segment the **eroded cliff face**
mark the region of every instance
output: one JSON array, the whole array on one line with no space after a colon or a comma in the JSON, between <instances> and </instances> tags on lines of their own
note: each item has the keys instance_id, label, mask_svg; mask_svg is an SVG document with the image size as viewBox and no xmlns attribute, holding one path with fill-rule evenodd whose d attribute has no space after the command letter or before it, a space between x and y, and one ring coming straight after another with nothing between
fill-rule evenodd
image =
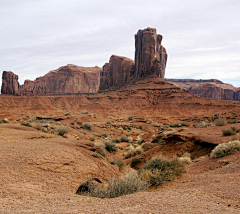
<instances>
[{"instance_id":1,"label":"eroded cliff face","mask_svg":"<svg viewBox=\"0 0 240 214\"><path fill-rule=\"evenodd\" d=\"M161 44L162 38L162 36L156 33L156 29L152 28L145 28L147 29L139 30L138 32L135 36L135 77L142 77L147 76L153 74L155 74L161 78L164 78L167 59L167 55L166 50Z\"/></svg>"},{"instance_id":2,"label":"eroded cliff face","mask_svg":"<svg viewBox=\"0 0 240 214\"><path fill-rule=\"evenodd\" d=\"M9 71L3 71L2 76L2 81L1 94L16 95L20 94L19 93L19 90L18 75L15 75L13 72Z\"/></svg>"},{"instance_id":3,"label":"eroded cliff face","mask_svg":"<svg viewBox=\"0 0 240 214\"><path fill-rule=\"evenodd\" d=\"M103 65L103 70L100 75L101 77L100 85L99 90L111 89L117 89L121 87L134 76L134 61L128 58L114 55L113 54L110 58L109 63L105 63L104 67Z\"/></svg>"},{"instance_id":4,"label":"eroded cliff face","mask_svg":"<svg viewBox=\"0 0 240 214\"><path fill-rule=\"evenodd\" d=\"M59 68L59 69L51 71L42 77L40 77L33 81L29 80L25 80L23 85L19 86L18 80L18 76L10 72L3 72L3 80L1 94L21 95L31 96L36 95L40 96L43 95L64 95L68 94L91 93L95 93L98 91L100 83L100 73L102 69L96 66L90 68L73 65L68 65Z\"/></svg>"},{"instance_id":5,"label":"eroded cliff face","mask_svg":"<svg viewBox=\"0 0 240 214\"><path fill-rule=\"evenodd\" d=\"M187 90L191 93L197 95L207 98L209 98L217 100L225 100L240 101L240 88L237 88L229 84L226 84L220 81L215 79L205 80L182 79L164 79L167 81L176 85L177 86Z\"/></svg>"},{"instance_id":6,"label":"eroded cliff face","mask_svg":"<svg viewBox=\"0 0 240 214\"><path fill-rule=\"evenodd\" d=\"M90 93L96 93L98 90L100 82L100 74L101 68L97 67L87 68L74 65L68 65L59 68L59 69L51 71L42 77L40 77L33 81L27 80L20 87L20 93L23 95L61 95L67 94Z\"/></svg>"}]
</instances>

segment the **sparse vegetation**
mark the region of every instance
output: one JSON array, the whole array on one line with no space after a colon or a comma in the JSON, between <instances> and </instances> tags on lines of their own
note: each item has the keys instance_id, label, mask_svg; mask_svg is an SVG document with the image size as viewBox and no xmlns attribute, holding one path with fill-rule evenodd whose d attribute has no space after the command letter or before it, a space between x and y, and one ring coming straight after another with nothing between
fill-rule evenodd
<instances>
[{"instance_id":1,"label":"sparse vegetation","mask_svg":"<svg viewBox=\"0 0 240 214\"><path fill-rule=\"evenodd\" d=\"M92 197L105 198L111 198L118 197L120 196L142 191L148 188L150 184L146 181L140 178L136 172L131 172L129 173L124 175L123 177L119 178L114 178L108 183L100 184L96 184L96 182L92 182L90 181L86 182L87 190L88 188L87 195L88 195ZM78 192L78 194L84 194L84 192Z\"/></svg>"},{"instance_id":2,"label":"sparse vegetation","mask_svg":"<svg viewBox=\"0 0 240 214\"><path fill-rule=\"evenodd\" d=\"M218 126L223 126L227 125L227 120L225 118L221 117L220 117L214 121L215 125Z\"/></svg>"},{"instance_id":3,"label":"sparse vegetation","mask_svg":"<svg viewBox=\"0 0 240 214\"><path fill-rule=\"evenodd\" d=\"M120 171L124 165L124 164L123 160L119 157L115 159L111 158L113 159L109 159L109 161L107 161L113 165L117 165L119 168Z\"/></svg>"},{"instance_id":4,"label":"sparse vegetation","mask_svg":"<svg viewBox=\"0 0 240 214\"><path fill-rule=\"evenodd\" d=\"M137 155L142 153L143 151L144 150L140 147L139 146L135 148L133 145L130 145L127 149L129 150L124 154L124 158L126 159Z\"/></svg>"},{"instance_id":5,"label":"sparse vegetation","mask_svg":"<svg viewBox=\"0 0 240 214\"><path fill-rule=\"evenodd\" d=\"M132 158L130 165L132 168L136 165L141 162L139 158L133 157L135 158Z\"/></svg>"},{"instance_id":6,"label":"sparse vegetation","mask_svg":"<svg viewBox=\"0 0 240 214\"><path fill-rule=\"evenodd\" d=\"M91 137L88 139L91 141L95 141L95 138Z\"/></svg>"},{"instance_id":7,"label":"sparse vegetation","mask_svg":"<svg viewBox=\"0 0 240 214\"><path fill-rule=\"evenodd\" d=\"M180 161L185 164L188 164L192 162L191 159L191 157L190 153L184 153L180 158L179 156L179 161Z\"/></svg>"},{"instance_id":8,"label":"sparse vegetation","mask_svg":"<svg viewBox=\"0 0 240 214\"><path fill-rule=\"evenodd\" d=\"M222 135L225 136L229 136L236 135L236 131L235 131L232 129L228 129L226 130L222 130Z\"/></svg>"},{"instance_id":9,"label":"sparse vegetation","mask_svg":"<svg viewBox=\"0 0 240 214\"><path fill-rule=\"evenodd\" d=\"M176 177L181 175L185 170L185 164L177 158L176 157L168 159L166 157L160 156L156 156L149 160L142 168L139 172L141 178L147 181L152 185L160 185L168 181L174 180Z\"/></svg>"},{"instance_id":10,"label":"sparse vegetation","mask_svg":"<svg viewBox=\"0 0 240 214\"><path fill-rule=\"evenodd\" d=\"M70 125L75 125L75 123L73 122L71 122Z\"/></svg>"},{"instance_id":11,"label":"sparse vegetation","mask_svg":"<svg viewBox=\"0 0 240 214\"><path fill-rule=\"evenodd\" d=\"M120 142L130 142L133 140L131 138L126 136L127 135L122 135L119 139Z\"/></svg>"},{"instance_id":12,"label":"sparse vegetation","mask_svg":"<svg viewBox=\"0 0 240 214\"><path fill-rule=\"evenodd\" d=\"M240 151L240 141L238 140L234 140L236 141L229 141L228 143L224 143L220 144L213 149L210 155L211 158L214 159L223 157L228 155L233 154L237 151Z\"/></svg>"},{"instance_id":13,"label":"sparse vegetation","mask_svg":"<svg viewBox=\"0 0 240 214\"><path fill-rule=\"evenodd\" d=\"M88 114L88 111L86 110L82 110L81 113L84 114Z\"/></svg>"},{"instance_id":14,"label":"sparse vegetation","mask_svg":"<svg viewBox=\"0 0 240 214\"><path fill-rule=\"evenodd\" d=\"M0 123L9 123L9 120L6 118L2 119L0 119Z\"/></svg>"},{"instance_id":15,"label":"sparse vegetation","mask_svg":"<svg viewBox=\"0 0 240 214\"><path fill-rule=\"evenodd\" d=\"M111 153L117 151L117 147L118 148L115 143L107 141L104 141L103 143L105 147L106 150Z\"/></svg>"},{"instance_id":16,"label":"sparse vegetation","mask_svg":"<svg viewBox=\"0 0 240 214\"><path fill-rule=\"evenodd\" d=\"M83 128L89 131L92 131L92 124L88 123L84 123L83 126Z\"/></svg>"},{"instance_id":17,"label":"sparse vegetation","mask_svg":"<svg viewBox=\"0 0 240 214\"><path fill-rule=\"evenodd\" d=\"M104 149L104 145L102 146L98 146L95 151L97 153L103 156L104 158L106 155L106 151Z\"/></svg>"},{"instance_id":18,"label":"sparse vegetation","mask_svg":"<svg viewBox=\"0 0 240 214\"><path fill-rule=\"evenodd\" d=\"M131 116L127 118L129 119L127 120L132 121L133 119L133 117Z\"/></svg>"},{"instance_id":19,"label":"sparse vegetation","mask_svg":"<svg viewBox=\"0 0 240 214\"><path fill-rule=\"evenodd\" d=\"M69 132L70 130L70 128L66 126L62 125L58 126L55 130L55 132L59 135L63 136Z\"/></svg>"},{"instance_id":20,"label":"sparse vegetation","mask_svg":"<svg viewBox=\"0 0 240 214\"><path fill-rule=\"evenodd\" d=\"M82 125L84 123L82 121L78 121L76 122L78 125Z\"/></svg>"}]
</instances>

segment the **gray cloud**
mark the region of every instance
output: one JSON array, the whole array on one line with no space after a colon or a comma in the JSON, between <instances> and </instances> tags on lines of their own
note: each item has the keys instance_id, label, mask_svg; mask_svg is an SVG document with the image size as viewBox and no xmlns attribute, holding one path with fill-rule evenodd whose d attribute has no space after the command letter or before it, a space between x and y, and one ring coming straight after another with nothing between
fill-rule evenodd
<instances>
[{"instance_id":1,"label":"gray cloud","mask_svg":"<svg viewBox=\"0 0 240 214\"><path fill-rule=\"evenodd\" d=\"M0 22L1 26L0 43L0 70L10 70L19 75L21 84L26 79L34 79L38 76L42 76L49 71L70 63L82 66L103 66L112 54L121 55L134 59L134 34L140 29L153 26L163 37L163 44L166 48L169 56L167 65L166 78L216 78L240 87L239 57L240 53L240 16L239 12L240 2L236 0L204 0L200 1L176 0L165 1L161 0L137 0L128 1L122 0L116 1L104 0L100 1L94 0L83 1L69 0L38 0L34 1L26 0L17 1L13 0L0 0Z\"/></svg>"}]
</instances>

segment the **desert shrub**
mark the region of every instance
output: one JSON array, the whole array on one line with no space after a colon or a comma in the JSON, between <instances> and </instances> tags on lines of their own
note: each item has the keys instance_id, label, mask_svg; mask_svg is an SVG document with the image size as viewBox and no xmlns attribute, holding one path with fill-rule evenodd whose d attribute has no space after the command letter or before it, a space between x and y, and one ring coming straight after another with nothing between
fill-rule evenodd
<instances>
[{"instance_id":1,"label":"desert shrub","mask_svg":"<svg viewBox=\"0 0 240 214\"><path fill-rule=\"evenodd\" d=\"M111 153L118 150L116 149L118 148L115 143L107 141L104 141L103 143L105 147L106 150Z\"/></svg>"},{"instance_id":2,"label":"desert shrub","mask_svg":"<svg viewBox=\"0 0 240 214\"><path fill-rule=\"evenodd\" d=\"M70 128L66 126L62 125L58 126L55 130L55 132L59 135L63 136L69 132L70 130Z\"/></svg>"},{"instance_id":3,"label":"desert shrub","mask_svg":"<svg viewBox=\"0 0 240 214\"><path fill-rule=\"evenodd\" d=\"M144 142L144 140L142 139L138 139L137 142L138 145L142 145Z\"/></svg>"},{"instance_id":4,"label":"desert shrub","mask_svg":"<svg viewBox=\"0 0 240 214\"><path fill-rule=\"evenodd\" d=\"M133 167L139 163L141 162L139 158L133 157L135 158L132 158L130 165L132 167Z\"/></svg>"},{"instance_id":5,"label":"desert shrub","mask_svg":"<svg viewBox=\"0 0 240 214\"><path fill-rule=\"evenodd\" d=\"M141 130L143 129L141 124L138 128Z\"/></svg>"},{"instance_id":6,"label":"desert shrub","mask_svg":"<svg viewBox=\"0 0 240 214\"><path fill-rule=\"evenodd\" d=\"M42 130L43 127L42 127L40 123L34 123L32 127L38 130Z\"/></svg>"},{"instance_id":7,"label":"desert shrub","mask_svg":"<svg viewBox=\"0 0 240 214\"><path fill-rule=\"evenodd\" d=\"M142 153L143 151L144 150L140 147L136 147L135 149L135 147L131 145L128 147L128 151L124 154L124 158L126 159L137 155Z\"/></svg>"},{"instance_id":8,"label":"desert shrub","mask_svg":"<svg viewBox=\"0 0 240 214\"><path fill-rule=\"evenodd\" d=\"M103 133L101 136L105 138L107 137L107 134Z\"/></svg>"},{"instance_id":9,"label":"desert shrub","mask_svg":"<svg viewBox=\"0 0 240 214\"><path fill-rule=\"evenodd\" d=\"M80 121L75 122L79 125L83 125L81 124L84 122Z\"/></svg>"},{"instance_id":10,"label":"desert shrub","mask_svg":"<svg viewBox=\"0 0 240 214\"><path fill-rule=\"evenodd\" d=\"M160 185L164 183L165 182L173 180L178 176L180 176L185 170L185 164L178 159L180 158L173 157L175 158L167 159L166 157L160 156L156 156L149 160L142 168L139 172L141 178L148 181L151 185Z\"/></svg>"},{"instance_id":11,"label":"desert shrub","mask_svg":"<svg viewBox=\"0 0 240 214\"><path fill-rule=\"evenodd\" d=\"M107 125L111 126L112 123L111 120L107 120L106 122L106 126Z\"/></svg>"},{"instance_id":12,"label":"desert shrub","mask_svg":"<svg viewBox=\"0 0 240 214\"><path fill-rule=\"evenodd\" d=\"M97 153L103 156L104 158L106 155L106 153L103 146L98 146L95 151Z\"/></svg>"},{"instance_id":13,"label":"desert shrub","mask_svg":"<svg viewBox=\"0 0 240 214\"><path fill-rule=\"evenodd\" d=\"M91 137L88 139L91 141L95 141L95 138Z\"/></svg>"},{"instance_id":14,"label":"desert shrub","mask_svg":"<svg viewBox=\"0 0 240 214\"><path fill-rule=\"evenodd\" d=\"M73 122L71 122L70 125L75 125L75 123Z\"/></svg>"},{"instance_id":15,"label":"desert shrub","mask_svg":"<svg viewBox=\"0 0 240 214\"><path fill-rule=\"evenodd\" d=\"M236 135L236 131L235 131L232 129L228 129L226 130L222 130L222 135L225 136L229 136Z\"/></svg>"},{"instance_id":16,"label":"desert shrub","mask_svg":"<svg viewBox=\"0 0 240 214\"><path fill-rule=\"evenodd\" d=\"M227 120L225 118L221 117L220 117L214 121L215 125L218 126L223 126L227 125Z\"/></svg>"},{"instance_id":17,"label":"desert shrub","mask_svg":"<svg viewBox=\"0 0 240 214\"><path fill-rule=\"evenodd\" d=\"M124 164L123 160L119 157L115 159L110 159L108 162L113 165L117 165L119 168L120 171L124 165Z\"/></svg>"},{"instance_id":18,"label":"desert shrub","mask_svg":"<svg viewBox=\"0 0 240 214\"><path fill-rule=\"evenodd\" d=\"M9 123L9 120L6 118L2 119L0 119L0 123Z\"/></svg>"},{"instance_id":19,"label":"desert shrub","mask_svg":"<svg viewBox=\"0 0 240 214\"><path fill-rule=\"evenodd\" d=\"M181 125L179 124L174 124L172 125L169 126L173 128L177 127L181 127Z\"/></svg>"},{"instance_id":20,"label":"desert shrub","mask_svg":"<svg viewBox=\"0 0 240 214\"><path fill-rule=\"evenodd\" d=\"M71 114L72 113L67 113L63 116L70 116Z\"/></svg>"},{"instance_id":21,"label":"desert shrub","mask_svg":"<svg viewBox=\"0 0 240 214\"><path fill-rule=\"evenodd\" d=\"M184 153L181 157L177 158L180 159L178 160L185 164L187 164L191 163L191 155L188 153Z\"/></svg>"},{"instance_id":22,"label":"desert shrub","mask_svg":"<svg viewBox=\"0 0 240 214\"><path fill-rule=\"evenodd\" d=\"M118 178L114 178L108 183L100 184L96 184L96 182L87 181L85 185L87 186L88 192L87 196L88 195L92 197L105 198L111 198L118 197L120 196L142 191L148 188L150 184L146 181L140 178L136 172L131 172L127 174L126 174L122 177ZM78 194L84 194L84 192L78 192Z\"/></svg>"},{"instance_id":23,"label":"desert shrub","mask_svg":"<svg viewBox=\"0 0 240 214\"><path fill-rule=\"evenodd\" d=\"M115 143L120 143L121 142L120 139L113 139L112 142Z\"/></svg>"},{"instance_id":24,"label":"desert shrub","mask_svg":"<svg viewBox=\"0 0 240 214\"><path fill-rule=\"evenodd\" d=\"M32 125L30 121L24 121L20 124L28 127L32 127Z\"/></svg>"},{"instance_id":25,"label":"desert shrub","mask_svg":"<svg viewBox=\"0 0 240 214\"><path fill-rule=\"evenodd\" d=\"M99 153L95 152L94 151L91 155L96 158L102 159L103 158Z\"/></svg>"},{"instance_id":26,"label":"desert shrub","mask_svg":"<svg viewBox=\"0 0 240 214\"><path fill-rule=\"evenodd\" d=\"M84 114L88 114L88 111L86 110L82 110L81 113Z\"/></svg>"},{"instance_id":27,"label":"desert shrub","mask_svg":"<svg viewBox=\"0 0 240 214\"><path fill-rule=\"evenodd\" d=\"M132 139L131 138L126 136L127 135L123 135L119 138L120 142L131 142Z\"/></svg>"},{"instance_id":28,"label":"desert shrub","mask_svg":"<svg viewBox=\"0 0 240 214\"><path fill-rule=\"evenodd\" d=\"M129 117L128 118L129 121L133 120L133 117L131 116Z\"/></svg>"},{"instance_id":29,"label":"desert shrub","mask_svg":"<svg viewBox=\"0 0 240 214\"><path fill-rule=\"evenodd\" d=\"M188 126L190 125L188 123L184 122L180 124L182 125L181 126L189 127Z\"/></svg>"},{"instance_id":30,"label":"desert shrub","mask_svg":"<svg viewBox=\"0 0 240 214\"><path fill-rule=\"evenodd\" d=\"M83 126L83 128L87 130L92 131L92 124L88 123L84 123Z\"/></svg>"},{"instance_id":31,"label":"desert shrub","mask_svg":"<svg viewBox=\"0 0 240 214\"><path fill-rule=\"evenodd\" d=\"M224 143L220 144L213 149L210 155L211 158L214 159L223 157L228 155L233 154L237 151L240 151L240 141L236 140L234 141L229 141L228 143Z\"/></svg>"}]
</instances>

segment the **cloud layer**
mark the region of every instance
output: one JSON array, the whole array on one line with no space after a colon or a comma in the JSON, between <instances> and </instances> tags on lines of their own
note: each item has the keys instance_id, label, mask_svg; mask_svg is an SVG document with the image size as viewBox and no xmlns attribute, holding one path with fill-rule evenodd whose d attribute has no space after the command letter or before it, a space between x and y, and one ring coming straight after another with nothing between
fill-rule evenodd
<instances>
[{"instance_id":1,"label":"cloud layer","mask_svg":"<svg viewBox=\"0 0 240 214\"><path fill-rule=\"evenodd\" d=\"M93 66L97 65L101 67L107 62L112 54L121 55L134 59L134 34L140 29L151 27L156 28L158 33L163 35L163 43L168 53L168 58L166 74L166 78L187 78L208 79L215 78L234 85L240 87L240 21L240 1L234 0L204 0L200 1L178 0L163 1L159 0L134 0L128 1L122 0L116 1L104 0L100 1L94 0L83 1L69 0L44 0L38 1L23 0L19 1L13 0L0 0L0 22L1 26L0 43L1 50L0 55L0 71L12 71L18 75L21 85L25 79L33 79L61 66L68 64L75 64L81 66Z\"/></svg>"}]
</instances>

